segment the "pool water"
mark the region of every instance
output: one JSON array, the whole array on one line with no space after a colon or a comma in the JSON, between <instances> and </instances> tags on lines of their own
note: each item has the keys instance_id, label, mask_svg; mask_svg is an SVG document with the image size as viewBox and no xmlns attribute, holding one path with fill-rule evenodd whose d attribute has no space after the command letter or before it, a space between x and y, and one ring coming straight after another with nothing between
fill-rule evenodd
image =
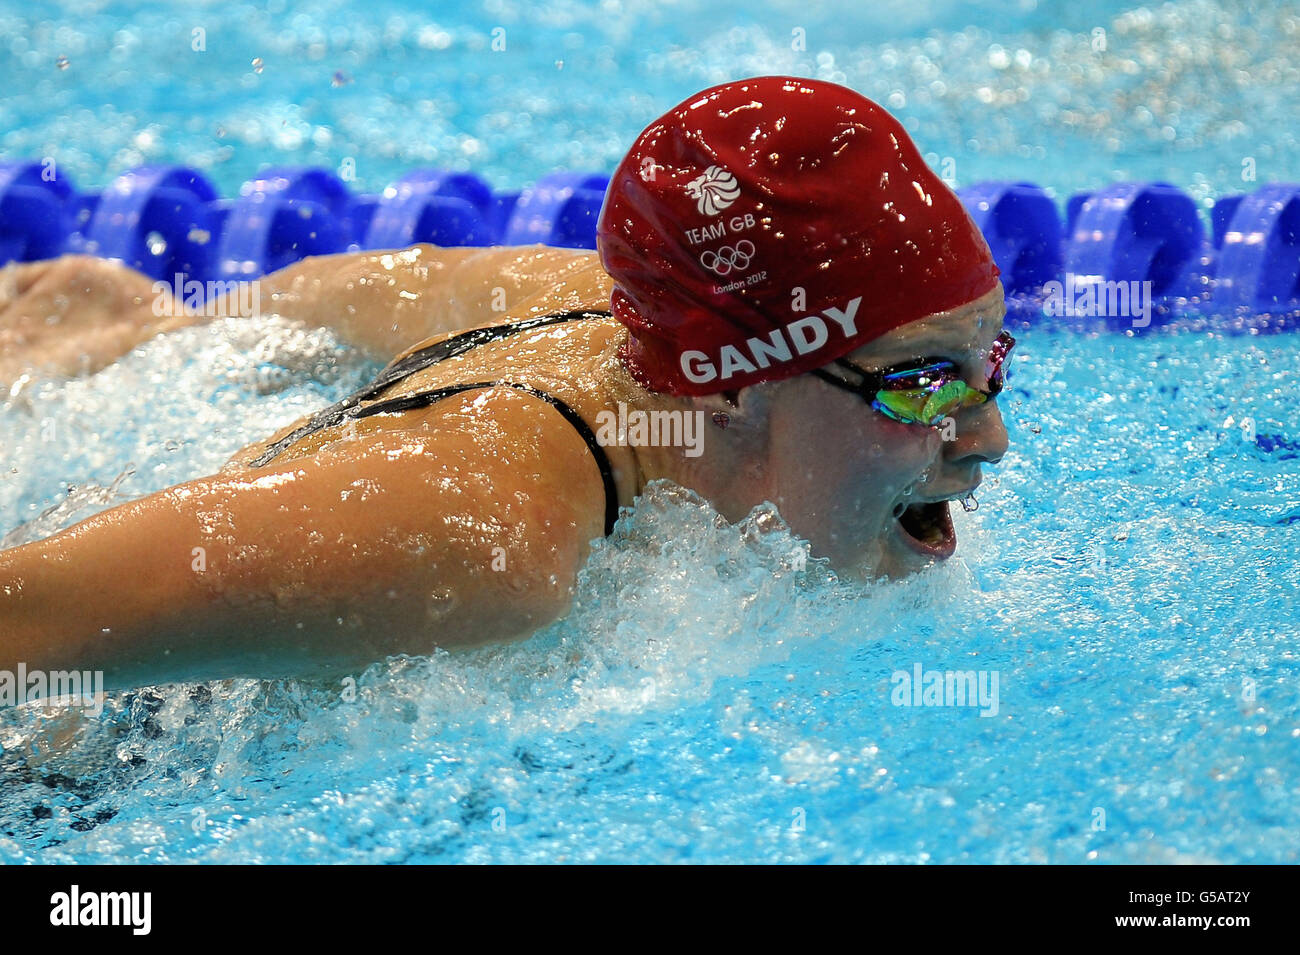
<instances>
[{"instance_id":1,"label":"pool water","mask_svg":"<svg viewBox=\"0 0 1300 955\"><path fill-rule=\"evenodd\" d=\"M349 176L354 192L377 192L416 165L473 169L498 189L521 188L556 168L611 171L644 126L681 100L709 85L760 73L789 73L849 84L896 113L935 167L962 186L986 179L1028 179L1065 196L1122 179L1165 179L1201 199L1252 189L1257 182L1300 180L1300 125L1292 121L1300 78L1300 6L1293 0L1184 0L1145 7L1127 0L1106 0L1080 5L1018 0L900 0L811 4L795 0L490 0L482 5L368 0L360 13L338 0L209 3L182 12L163 0L69 0L59 5L0 0L0 76L16 94L0 99L0 148L6 158L52 157L79 188L97 187L140 162L179 162L199 167L228 197L267 164L320 164Z\"/></svg>"},{"instance_id":2,"label":"pool water","mask_svg":"<svg viewBox=\"0 0 1300 955\"><path fill-rule=\"evenodd\" d=\"M869 586L838 580L767 508L730 527L686 490L657 484L590 558L573 613L522 644L383 662L344 682L232 680L113 694L101 716L0 708L0 862L412 862L435 861L1300 862L1300 562L1300 442L1293 401L1300 351L1295 335L1226 336L1174 327L1092 335L1043 325L1018 333L1017 368L1002 401L1012 452L987 474L975 513L957 512L958 558L907 581ZM809 22L807 54L754 39L807 17L797 5L768 4L741 27L696 5L605 4L605 26L588 7L561 6L542 23L529 5L492 7L505 24L524 26L530 79L570 32L586 37L549 83L497 77L425 131L437 150L466 134L487 150L472 166L507 186L568 163L608 167L644 122L704 83L751 71L844 72L848 82L885 101L875 85L897 83L922 148L958 156L958 168L1030 178L1066 191L1127 175L1162 176L1205 197L1233 190L1244 139L1207 133L1221 114L1237 117L1256 156L1274 148L1268 179L1298 178L1287 40L1296 11L1193 2L1092 17L992 3L982 27L955 21L934 33L890 8ZM375 369L330 335L269 318L223 320L148 343L90 380L36 383L0 403L0 534L7 545L41 536L109 505L215 469L233 450L352 389ZM288 76L259 103L251 93L199 106L197 139L145 73L131 89L67 87L44 126L83 144L84 183L119 161L113 135L156 122L158 152L228 172L227 191L264 159L337 157L309 137L288 149L248 131L300 99L313 63L333 71L333 4L285 13L275 30L246 7L212 8L208 38L247 17L246 44L327 50L321 58L282 56ZM376 185L421 160L415 135L385 138L351 110L366 102L405 132L419 119L393 99L396 68L415 60L428 15L375 8L365 54L305 112L378 164ZM895 677L917 668L997 674L996 714L970 707L898 706ZM151 4L69 8L61 27L85 39L57 84L127 23L174 16ZM1061 67L1016 76L1028 99L977 106L934 93L931 65L955 91L1006 82L1021 49ZM1071 58L1099 24L1139 70L1095 77ZM29 154L50 135L23 113L35 96L5 101L6 152ZM509 148L480 113L502 114L537 99L526 153ZM611 82L566 104L572 67L603 43ZM244 132L230 159L201 162L201 133L217 121ZM1208 71L1224 84L1236 44L1251 52L1227 107L1206 89ZM473 27L446 13L447 52L465 67L477 53L457 45ZM1174 140L1152 139L1136 103L1161 121L1176 116ZM88 117L75 105L121 94L124 106ZM460 88L433 69L426 84L449 103ZM156 35L137 25L134 52L146 61ZM976 149L963 136L984 116L989 133ZM1095 141L1095 150L1069 156L1070 135ZM1142 43L1181 51L1149 64ZM982 55L951 52L957 34Z\"/></svg>"},{"instance_id":3,"label":"pool water","mask_svg":"<svg viewBox=\"0 0 1300 955\"><path fill-rule=\"evenodd\" d=\"M866 587L839 581L766 509L731 527L685 490L656 485L585 568L574 613L529 641L503 648L378 663L349 683L231 681L113 695L100 718L0 710L0 857L6 861L629 861L1295 861L1300 858L1300 656L1294 643L1300 611L1300 452L1289 399L1300 361L1294 336L1228 339L1171 331L1137 337L1039 330L1023 334L1017 375L1003 401L1014 452L989 475L976 513L957 513L959 558L909 581ZM147 345L88 384L49 385L49 413L77 418L98 445L70 435L46 457L103 486L135 463L117 498L214 467L215 452L348 388L366 369L342 350L323 360L320 337L272 326L261 355L240 347L255 321L233 320ZM893 673L924 669L998 672L998 710L893 706ZM39 425L26 409L7 407L2 424L22 448L39 447ZM4 498L5 526L50 505ZM24 458L11 487L54 480Z\"/></svg>"}]
</instances>

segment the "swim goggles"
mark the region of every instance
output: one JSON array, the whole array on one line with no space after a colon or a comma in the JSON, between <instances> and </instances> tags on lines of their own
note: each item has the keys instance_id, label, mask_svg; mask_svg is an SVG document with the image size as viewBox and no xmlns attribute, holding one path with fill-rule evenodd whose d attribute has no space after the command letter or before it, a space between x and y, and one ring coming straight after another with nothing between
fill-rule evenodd
<instances>
[{"instance_id":1,"label":"swim goggles","mask_svg":"<svg viewBox=\"0 0 1300 955\"><path fill-rule=\"evenodd\" d=\"M889 418L903 423L937 427L948 417L962 408L981 404L997 396L1005 386L1009 357L1017 341L1005 330L997 338L986 359L986 375L990 389L986 391L969 386L956 363L947 359L933 357L919 358L904 365L897 365L878 371L869 371L845 359L837 359L832 363L860 375L863 381L855 383L834 376L819 368L810 372L823 381L858 395L875 410Z\"/></svg>"}]
</instances>

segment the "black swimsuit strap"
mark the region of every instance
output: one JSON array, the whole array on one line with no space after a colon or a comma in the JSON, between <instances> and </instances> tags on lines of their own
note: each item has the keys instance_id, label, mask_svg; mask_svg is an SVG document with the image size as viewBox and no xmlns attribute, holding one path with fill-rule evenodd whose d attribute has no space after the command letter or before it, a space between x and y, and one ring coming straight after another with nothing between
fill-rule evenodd
<instances>
[{"instance_id":1,"label":"black swimsuit strap","mask_svg":"<svg viewBox=\"0 0 1300 955\"><path fill-rule=\"evenodd\" d=\"M472 329L413 352L386 367L371 383L312 416L306 423L268 447L250 463L250 467L263 467L299 440L317 431L340 424L346 419L356 419L384 413L395 413L426 407L444 398L475 389L504 386L528 393L549 403L575 428L590 450L599 468L605 495L605 535L611 534L618 515L618 497L608 457L585 420L562 400L529 386L507 381L495 381L461 384L380 401L361 407L361 402L377 397L394 384L431 365L517 333L572 320L611 316L607 311L578 310L536 317L503 325Z\"/></svg>"},{"instance_id":2,"label":"black swimsuit strap","mask_svg":"<svg viewBox=\"0 0 1300 955\"><path fill-rule=\"evenodd\" d=\"M526 331L564 322L596 317L611 317L609 311L574 310L546 315L505 324L472 329L413 352L386 367L363 391L371 393L360 395L363 400L377 394L391 384L431 365L460 355L477 347Z\"/></svg>"},{"instance_id":3,"label":"black swimsuit strap","mask_svg":"<svg viewBox=\"0 0 1300 955\"><path fill-rule=\"evenodd\" d=\"M502 325L473 329L450 337L412 353L386 367L367 385L314 415L304 424L265 449L263 453L250 463L250 467L263 467L293 444L317 431L340 424L349 411L364 401L374 398L396 383L425 368L483 345L532 329L585 318L610 317L611 313L591 310L576 310L547 315Z\"/></svg>"}]
</instances>

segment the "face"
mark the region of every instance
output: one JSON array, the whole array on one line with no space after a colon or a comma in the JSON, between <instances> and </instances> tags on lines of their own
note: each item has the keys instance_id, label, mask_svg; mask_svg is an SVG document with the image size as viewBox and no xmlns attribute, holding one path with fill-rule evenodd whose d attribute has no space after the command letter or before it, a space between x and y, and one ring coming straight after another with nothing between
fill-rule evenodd
<instances>
[{"instance_id":1,"label":"face","mask_svg":"<svg viewBox=\"0 0 1300 955\"><path fill-rule=\"evenodd\" d=\"M1007 450L1007 436L996 400L961 408L940 428L897 422L873 409L859 397L807 374L780 383L783 393L773 395L768 466L769 495L796 532L810 540L816 553L830 558L835 568L872 577L901 577L952 556L957 544L949 509L981 484L983 463L996 463ZM912 364L918 356L951 360L971 386L988 391L986 358L1002 328L1005 306L1001 287L959 309L912 322L844 357L869 371ZM853 373L828 365L837 376L857 380Z\"/></svg>"}]
</instances>

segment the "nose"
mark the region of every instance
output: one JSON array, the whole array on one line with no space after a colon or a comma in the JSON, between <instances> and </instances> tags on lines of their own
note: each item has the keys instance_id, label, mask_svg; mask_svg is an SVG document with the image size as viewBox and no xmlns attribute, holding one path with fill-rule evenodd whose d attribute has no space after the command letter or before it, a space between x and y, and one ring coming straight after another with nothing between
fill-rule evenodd
<instances>
[{"instance_id":1,"label":"nose","mask_svg":"<svg viewBox=\"0 0 1300 955\"><path fill-rule=\"evenodd\" d=\"M1009 447L1009 439L997 401L989 401L967 410L957 419L955 439L946 444L946 456L952 464L974 467L984 463L995 464L1002 459Z\"/></svg>"}]
</instances>

